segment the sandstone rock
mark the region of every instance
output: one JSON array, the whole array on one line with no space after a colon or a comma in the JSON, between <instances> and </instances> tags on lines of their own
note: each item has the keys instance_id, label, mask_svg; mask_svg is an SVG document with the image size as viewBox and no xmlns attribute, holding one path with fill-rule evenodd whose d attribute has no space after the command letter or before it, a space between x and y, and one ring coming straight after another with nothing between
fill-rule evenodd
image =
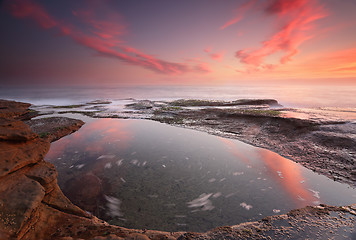
<instances>
[{"instance_id":1,"label":"sandstone rock","mask_svg":"<svg viewBox=\"0 0 356 240\"><path fill-rule=\"evenodd\" d=\"M43 187L38 182L26 177L20 173L14 173L4 179L2 179L0 187L0 197L1 201L0 212L0 231L3 235L10 236L16 235L19 237L30 228L32 224L31 217L37 209L45 194Z\"/></svg>"},{"instance_id":2,"label":"sandstone rock","mask_svg":"<svg viewBox=\"0 0 356 240\"><path fill-rule=\"evenodd\" d=\"M24 142L20 143L15 143L7 141L5 142L0 142L0 157L1 161L0 170L0 177L4 176L21 168L27 165L35 163L41 161L49 149L50 143L44 140L38 138L31 141Z\"/></svg>"},{"instance_id":3,"label":"sandstone rock","mask_svg":"<svg viewBox=\"0 0 356 240\"><path fill-rule=\"evenodd\" d=\"M51 186L53 190L48 194L46 194L42 201L44 203L51 207L63 212L87 218L93 218L93 216L84 211L72 203L62 192L57 183L57 181L56 181L49 185Z\"/></svg>"},{"instance_id":4,"label":"sandstone rock","mask_svg":"<svg viewBox=\"0 0 356 240\"><path fill-rule=\"evenodd\" d=\"M1 100L0 98L0 118L17 119L24 119L23 116L30 112L29 107L32 105L28 103L17 102L15 101Z\"/></svg>"},{"instance_id":5,"label":"sandstone rock","mask_svg":"<svg viewBox=\"0 0 356 240\"><path fill-rule=\"evenodd\" d=\"M48 162L42 161L40 161L40 162L29 169L25 174L28 177L37 181L43 186L47 193L53 190L53 185L52 183L57 181L57 176L58 174L56 170L54 165Z\"/></svg>"},{"instance_id":6,"label":"sandstone rock","mask_svg":"<svg viewBox=\"0 0 356 240\"><path fill-rule=\"evenodd\" d=\"M37 134L33 133L28 125L27 125L21 121L18 120L0 119L0 141L7 141L22 142L32 140L38 137Z\"/></svg>"},{"instance_id":7,"label":"sandstone rock","mask_svg":"<svg viewBox=\"0 0 356 240\"><path fill-rule=\"evenodd\" d=\"M53 164L48 162L42 161L35 165L25 172L26 176L38 182L42 185L44 189L46 194L42 200L43 203L54 208L64 212L84 217L88 218L92 218L92 216L73 204L63 194L57 183L57 172Z\"/></svg>"},{"instance_id":8,"label":"sandstone rock","mask_svg":"<svg viewBox=\"0 0 356 240\"><path fill-rule=\"evenodd\" d=\"M111 234L107 236L97 236L92 239L94 240L124 240L124 238L119 237L113 234ZM125 240L127 239L126 237Z\"/></svg>"},{"instance_id":9,"label":"sandstone rock","mask_svg":"<svg viewBox=\"0 0 356 240\"><path fill-rule=\"evenodd\" d=\"M30 230L25 233L22 239L30 240L35 239L61 239L64 237L72 237L75 239L89 239L86 237L79 237L79 235L87 236L86 230L88 226L93 225L98 227L101 226L105 226L105 223L102 223L97 220L93 219L89 219L74 215L66 213L51 207L44 204L40 204L38 208L39 215L37 220Z\"/></svg>"},{"instance_id":10,"label":"sandstone rock","mask_svg":"<svg viewBox=\"0 0 356 240\"><path fill-rule=\"evenodd\" d=\"M149 238L145 235L137 233L131 233L133 234L129 234L125 239L126 240L150 240L150 238Z\"/></svg>"}]
</instances>

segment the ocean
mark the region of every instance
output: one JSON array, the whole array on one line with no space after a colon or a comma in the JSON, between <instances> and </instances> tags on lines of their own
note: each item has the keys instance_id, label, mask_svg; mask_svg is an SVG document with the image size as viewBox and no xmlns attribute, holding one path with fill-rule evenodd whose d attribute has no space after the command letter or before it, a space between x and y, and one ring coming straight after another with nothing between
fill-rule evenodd
<instances>
[{"instance_id":1,"label":"ocean","mask_svg":"<svg viewBox=\"0 0 356 240\"><path fill-rule=\"evenodd\" d=\"M92 87L88 86L84 87L13 87L0 87L0 98L28 102L37 105L61 105L83 103L94 100L117 100L131 98L142 100L146 99L153 100L197 99L222 100L232 100L250 98L270 98L278 100L284 107L307 108L329 107L356 110L356 86L308 86L274 85L258 86L236 85L234 86L155 86L121 87L114 86L106 87Z\"/></svg>"}]
</instances>

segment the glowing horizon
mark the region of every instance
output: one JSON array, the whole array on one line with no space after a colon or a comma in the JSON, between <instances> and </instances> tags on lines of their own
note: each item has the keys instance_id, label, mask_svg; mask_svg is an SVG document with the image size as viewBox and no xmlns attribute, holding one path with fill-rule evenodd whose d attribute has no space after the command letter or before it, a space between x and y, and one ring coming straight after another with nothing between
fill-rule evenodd
<instances>
[{"instance_id":1,"label":"glowing horizon","mask_svg":"<svg viewBox=\"0 0 356 240\"><path fill-rule=\"evenodd\" d=\"M217 85L247 83L266 83L281 82L303 84L310 82L318 84L356 84L356 31L355 1L349 0L339 2L328 0L253 0L227 1L223 3L216 1L188 1L170 2L158 0L143 3L120 1L73 1L50 2L39 0L5 0L2 5L0 16L2 63L0 69L0 81L5 84L22 84L49 83L81 85L109 84L128 85Z\"/></svg>"}]
</instances>

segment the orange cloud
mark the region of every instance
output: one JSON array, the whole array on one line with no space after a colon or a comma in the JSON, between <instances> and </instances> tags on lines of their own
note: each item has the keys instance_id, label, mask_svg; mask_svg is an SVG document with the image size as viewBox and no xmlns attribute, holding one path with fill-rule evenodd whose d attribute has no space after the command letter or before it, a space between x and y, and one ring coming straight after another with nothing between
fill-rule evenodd
<instances>
[{"instance_id":1,"label":"orange cloud","mask_svg":"<svg viewBox=\"0 0 356 240\"><path fill-rule=\"evenodd\" d=\"M337 51L331 52L324 52L316 56L311 57L310 59L306 59L304 64L302 64L300 71L303 71L313 73L325 77L341 76L348 77L352 77L356 76L356 48L349 49L345 49Z\"/></svg>"},{"instance_id":2,"label":"orange cloud","mask_svg":"<svg viewBox=\"0 0 356 240\"><path fill-rule=\"evenodd\" d=\"M200 64L192 66L186 63L178 63L166 61L144 53L134 48L123 45L121 40L118 37L125 33L126 29L125 25L121 24L122 17L108 8L103 7L103 4L92 6L90 4L86 10L76 11L72 11L72 14L78 18L81 22L85 23L89 31L85 32L77 27L62 22L57 20L46 11L44 7L32 1L8 0L5 5L11 14L17 18L28 18L33 20L41 27L45 29L57 28L63 35L68 35L78 43L96 51L101 56L110 57L118 59L132 65L140 66L155 72L171 75L178 75L189 72L194 72L205 73L210 72L209 67L205 64L204 66ZM98 7L106 13L104 19L95 13Z\"/></svg>"},{"instance_id":3,"label":"orange cloud","mask_svg":"<svg viewBox=\"0 0 356 240\"><path fill-rule=\"evenodd\" d=\"M282 26L268 39L262 42L262 46L258 48L244 49L237 51L235 55L241 62L250 66L249 71L254 70L261 71L259 70L269 69L278 63L272 64L266 61L266 58L270 56L275 56L276 53L282 53L279 59L279 64L284 64L288 62L299 52L298 47L304 42L314 37L311 32L314 28L313 23L317 20L326 17L327 13L319 3L315 0L297 0L293 1L285 0L269 0L264 10L264 12L275 17L277 26Z\"/></svg>"},{"instance_id":4,"label":"orange cloud","mask_svg":"<svg viewBox=\"0 0 356 240\"><path fill-rule=\"evenodd\" d=\"M272 79L269 81L274 81L286 83L295 83L297 78L299 83L304 83L341 84L350 84L354 85L356 82L356 48L351 48L335 51L329 50L315 53L313 52L305 52L303 57L296 58L294 61L283 65L272 65L270 69L261 67L256 69L254 66L247 65L245 69L237 69L231 66L229 67L242 75L247 79L265 82L266 79Z\"/></svg>"}]
</instances>

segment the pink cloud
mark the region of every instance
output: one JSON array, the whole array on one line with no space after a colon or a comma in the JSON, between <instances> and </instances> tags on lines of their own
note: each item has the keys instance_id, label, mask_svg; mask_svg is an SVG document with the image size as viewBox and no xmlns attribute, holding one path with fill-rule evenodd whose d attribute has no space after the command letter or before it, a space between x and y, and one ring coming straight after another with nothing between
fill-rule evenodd
<instances>
[{"instance_id":1,"label":"pink cloud","mask_svg":"<svg viewBox=\"0 0 356 240\"><path fill-rule=\"evenodd\" d=\"M43 28L46 29L52 28L58 25L57 21L56 21L50 16L48 14L44 8L38 4L34 2L30 1L21 1L17 0L13 1L7 0L9 1L5 1L5 5L8 11L10 11L13 16L20 19L29 18L33 19L35 22Z\"/></svg>"},{"instance_id":2,"label":"pink cloud","mask_svg":"<svg viewBox=\"0 0 356 240\"><path fill-rule=\"evenodd\" d=\"M270 2L265 10L267 12L273 14L284 15L290 13L290 11L294 11L296 9L301 8L309 1L305 0L295 0L291 1L287 0L273 0L275 1Z\"/></svg>"},{"instance_id":3,"label":"pink cloud","mask_svg":"<svg viewBox=\"0 0 356 240\"><path fill-rule=\"evenodd\" d=\"M155 72L172 75L177 75L189 72L193 72L206 73L211 71L208 65L199 63L194 65L190 65L186 63L177 63L163 60L144 53L132 47L124 45L122 40L118 38L126 32L126 25L122 23L123 21L121 16L107 8L103 7L103 4L95 5L90 1L87 9L78 11L72 11L72 14L80 21L86 25L87 31L70 24L64 24L63 21L58 21L46 11L46 9L37 3L30 0L26 1L16 0L12 1L8 0L5 4L8 10L14 17L24 19L33 19L38 25L44 29L57 29L61 34L69 36L79 44L87 47L95 51L101 56L110 57L115 58L132 65L140 66ZM105 18L99 16L95 11L99 7L101 11L105 11Z\"/></svg>"},{"instance_id":4,"label":"pink cloud","mask_svg":"<svg viewBox=\"0 0 356 240\"><path fill-rule=\"evenodd\" d=\"M204 49L204 52L209 53L212 51L212 47L208 47Z\"/></svg>"},{"instance_id":5,"label":"pink cloud","mask_svg":"<svg viewBox=\"0 0 356 240\"><path fill-rule=\"evenodd\" d=\"M229 26L234 24L240 21L243 17L242 15L239 15L234 18L228 21L222 26L219 28L222 30L228 27Z\"/></svg>"},{"instance_id":6,"label":"pink cloud","mask_svg":"<svg viewBox=\"0 0 356 240\"><path fill-rule=\"evenodd\" d=\"M124 20L122 16L116 12L114 12L104 4L99 4L95 2L89 2L89 6L85 9L77 10L73 10L71 13L88 26L89 26L92 33L102 38L107 39L112 39L118 36L123 35L127 32L126 28L126 24L124 24ZM105 16L98 14L100 12L105 12Z\"/></svg>"},{"instance_id":7,"label":"pink cloud","mask_svg":"<svg viewBox=\"0 0 356 240\"><path fill-rule=\"evenodd\" d=\"M281 26L270 38L262 42L262 46L255 49L244 49L237 51L235 55L241 62L254 67L256 69L270 69L270 64L266 63L266 57L271 56L281 51L282 55L279 60L281 65L288 62L299 52L298 47L304 42L314 37L310 32L314 29L314 25L312 23L317 20L327 16L326 12L318 2L317 0L297 0L293 1L285 0L269 0L266 5L265 12L272 16L276 16L276 25Z\"/></svg>"},{"instance_id":8,"label":"pink cloud","mask_svg":"<svg viewBox=\"0 0 356 240\"><path fill-rule=\"evenodd\" d=\"M255 4L257 0L249 0L238 8L236 12L236 16L228 21L219 28L222 30L232 25L237 23L242 20L246 12L255 5Z\"/></svg>"},{"instance_id":9,"label":"pink cloud","mask_svg":"<svg viewBox=\"0 0 356 240\"><path fill-rule=\"evenodd\" d=\"M212 59L220 62L223 60L224 54L223 52L218 52L220 53L211 53L210 56Z\"/></svg>"},{"instance_id":10,"label":"pink cloud","mask_svg":"<svg viewBox=\"0 0 356 240\"><path fill-rule=\"evenodd\" d=\"M223 59L225 52L223 51L213 53L212 51L212 47L208 47L204 49L204 53L205 51L213 60L221 62Z\"/></svg>"},{"instance_id":11,"label":"pink cloud","mask_svg":"<svg viewBox=\"0 0 356 240\"><path fill-rule=\"evenodd\" d=\"M213 71L208 63L204 61L200 58L190 58L185 60L188 62L192 64L194 64L194 68L195 72L200 73L209 73L213 72Z\"/></svg>"},{"instance_id":12,"label":"pink cloud","mask_svg":"<svg viewBox=\"0 0 356 240\"><path fill-rule=\"evenodd\" d=\"M210 64L204 63L200 63L195 66L195 71L203 73L210 72L212 72L212 70L209 65Z\"/></svg>"}]
</instances>

